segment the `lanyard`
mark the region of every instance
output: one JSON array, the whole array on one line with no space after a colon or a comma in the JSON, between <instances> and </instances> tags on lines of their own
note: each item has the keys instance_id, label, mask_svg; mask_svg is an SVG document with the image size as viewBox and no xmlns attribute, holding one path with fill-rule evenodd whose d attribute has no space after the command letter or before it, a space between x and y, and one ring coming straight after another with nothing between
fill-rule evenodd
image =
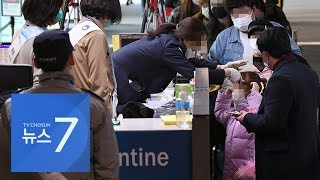
<instances>
[{"instance_id":1,"label":"lanyard","mask_svg":"<svg viewBox=\"0 0 320 180\"><path fill-rule=\"evenodd\" d=\"M89 16L88 15L84 17L88 18L87 19L97 25L93 19Z\"/></svg>"},{"instance_id":2,"label":"lanyard","mask_svg":"<svg viewBox=\"0 0 320 180\"><path fill-rule=\"evenodd\" d=\"M42 80L39 81L42 82L53 80L56 80L65 81L73 85L74 83L74 81L70 79L62 77L54 77L50 78L46 78Z\"/></svg>"}]
</instances>

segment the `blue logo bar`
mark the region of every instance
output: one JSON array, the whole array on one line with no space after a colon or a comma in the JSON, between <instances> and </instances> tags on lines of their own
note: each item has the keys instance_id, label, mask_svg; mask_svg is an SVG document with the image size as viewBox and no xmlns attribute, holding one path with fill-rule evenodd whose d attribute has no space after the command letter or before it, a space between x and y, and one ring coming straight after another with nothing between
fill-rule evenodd
<instances>
[{"instance_id":1,"label":"blue logo bar","mask_svg":"<svg viewBox=\"0 0 320 180\"><path fill-rule=\"evenodd\" d=\"M90 95L86 94L13 94L11 103L12 107L11 124L11 172L90 172L90 166Z\"/></svg>"}]
</instances>

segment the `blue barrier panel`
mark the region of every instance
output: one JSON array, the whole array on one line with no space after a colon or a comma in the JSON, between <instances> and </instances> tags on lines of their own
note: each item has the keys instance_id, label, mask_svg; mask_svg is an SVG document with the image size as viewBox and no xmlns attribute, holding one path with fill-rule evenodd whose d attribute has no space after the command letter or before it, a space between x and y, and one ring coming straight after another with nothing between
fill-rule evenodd
<instances>
[{"instance_id":1,"label":"blue barrier panel","mask_svg":"<svg viewBox=\"0 0 320 180\"><path fill-rule=\"evenodd\" d=\"M119 146L120 170L120 180L173 180L192 180L192 156L191 131L186 131L182 130L180 131L117 131L116 133Z\"/></svg>"}]
</instances>

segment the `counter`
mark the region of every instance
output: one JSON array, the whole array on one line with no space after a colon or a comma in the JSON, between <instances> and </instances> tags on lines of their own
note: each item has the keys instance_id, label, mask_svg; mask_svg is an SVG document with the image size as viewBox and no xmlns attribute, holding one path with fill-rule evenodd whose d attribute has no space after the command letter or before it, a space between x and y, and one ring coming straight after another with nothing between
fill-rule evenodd
<instances>
[{"instance_id":1,"label":"counter","mask_svg":"<svg viewBox=\"0 0 320 180\"><path fill-rule=\"evenodd\" d=\"M120 125L115 127L119 149L120 173L120 180L175 180L192 180L192 145L191 128L187 129L178 128L174 125L164 125L160 118L147 118L145 119L122 119Z\"/></svg>"},{"instance_id":2,"label":"counter","mask_svg":"<svg viewBox=\"0 0 320 180\"><path fill-rule=\"evenodd\" d=\"M191 130L191 128L185 129L180 128L175 125L164 125L161 118L137 118L139 119L133 118L129 118L131 119L122 119L121 122L120 126L114 126L114 129L117 131L178 131Z\"/></svg>"}]
</instances>

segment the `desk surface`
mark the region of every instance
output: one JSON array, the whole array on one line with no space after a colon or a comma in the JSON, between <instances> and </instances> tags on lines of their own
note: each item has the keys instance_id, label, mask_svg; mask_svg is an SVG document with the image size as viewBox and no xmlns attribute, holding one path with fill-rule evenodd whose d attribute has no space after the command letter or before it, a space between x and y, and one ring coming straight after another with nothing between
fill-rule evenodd
<instances>
[{"instance_id":1,"label":"desk surface","mask_svg":"<svg viewBox=\"0 0 320 180\"><path fill-rule=\"evenodd\" d=\"M121 126L114 126L115 131L168 131L187 130L191 130L191 128L186 129L180 128L175 125L164 125L164 124L161 118L141 118L137 119L134 118L130 119L122 119L120 125Z\"/></svg>"}]
</instances>

